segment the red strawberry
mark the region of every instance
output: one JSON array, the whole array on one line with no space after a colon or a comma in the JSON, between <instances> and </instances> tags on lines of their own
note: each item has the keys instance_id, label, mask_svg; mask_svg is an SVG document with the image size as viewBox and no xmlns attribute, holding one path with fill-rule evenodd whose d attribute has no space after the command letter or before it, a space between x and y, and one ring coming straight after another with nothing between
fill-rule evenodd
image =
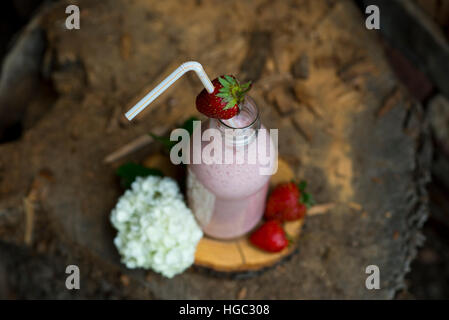
<instances>
[{"instance_id":1,"label":"red strawberry","mask_svg":"<svg viewBox=\"0 0 449 320\"><path fill-rule=\"evenodd\" d=\"M250 239L251 243L256 246L266 251L273 252L278 252L287 247L288 241L285 233L282 227L278 221L274 220L271 220L266 222L253 233L251 234Z\"/></svg>"},{"instance_id":2,"label":"red strawberry","mask_svg":"<svg viewBox=\"0 0 449 320\"><path fill-rule=\"evenodd\" d=\"M308 208L305 205L301 203L297 203L293 208L289 208L287 209L283 212L282 221L292 221L300 219L304 217Z\"/></svg>"},{"instance_id":3,"label":"red strawberry","mask_svg":"<svg viewBox=\"0 0 449 320\"><path fill-rule=\"evenodd\" d=\"M306 183L302 182L297 186L293 181L288 183L284 183L279 185L273 190L268 199L265 214L265 219L270 220L275 219L281 221L293 221L304 217L308 207L313 204L313 200L310 194L305 192Z\"/></svg>"},{"instance_id":4,"label":"red strawberry","mask_svg":"<svg viewBox=\"0 0 449 320\"><path fill-rule=\"evenodd\" d=\"M274 219L283 220L284 212L293 208L297 205L300 194L299 190L295 183L291 182L278 185L271 193L266 206L265 217L267 220Z\"/></svg>"},{"instance_id":5,"label":"red strawberry","mask_svg":"<svg viewBox=\"0 0 449 320\"><path fill-rule=\"evenodd\" d=\"M214 88L214 92L210 94L204 88L196 98L196 104L198 111L210 118L229 119L238 114L239 110L239 103L243 102L246 93L251 87L251 82L241 85L239 81L232 75L225 75L217 78L212 81Z\"/></svg>"}]
</instances>

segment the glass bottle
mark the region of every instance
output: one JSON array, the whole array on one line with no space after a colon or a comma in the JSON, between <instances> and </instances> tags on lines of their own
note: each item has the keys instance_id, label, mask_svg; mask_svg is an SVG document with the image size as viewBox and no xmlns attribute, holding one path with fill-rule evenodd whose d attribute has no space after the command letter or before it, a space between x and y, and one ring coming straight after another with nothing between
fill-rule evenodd
<instances>
[{"instance_id":1,"label":"glass bottle","mask_svg":"<svg viewBox=\"0 0 449 320\"><path fill-rule=\"evenodd\" d=\"M264 212L269 180L275 164L277 153L274 149L273 141L269 133L261 123L258 109L253 99L247 96L239 106L240 110L239 114L228 120L222 120L210 118L194 129L190 143L191 157L187 175L187 198L189 205L206 235L219 239L232 239L243 235L255 227L260 220Z\"/></svg>"}]
</instances>

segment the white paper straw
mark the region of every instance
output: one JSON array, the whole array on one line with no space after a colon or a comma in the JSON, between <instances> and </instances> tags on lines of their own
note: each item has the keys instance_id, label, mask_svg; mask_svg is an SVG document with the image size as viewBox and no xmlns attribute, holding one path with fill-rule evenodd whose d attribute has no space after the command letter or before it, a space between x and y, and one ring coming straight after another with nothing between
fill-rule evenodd
<instances>
[{"instance_id":1,"label":"white paper straw","mask_svg":"<svg viewBox=\"0 0 449 320\"><path fill-rule=\"evenodd\" d=\"M194 61L190 61L184 63L174 71L159 84L126 113L125 115L128 120L131 120L153 101L168 88L178 79L188 71L193 71L197 74L207 91L211 93L215 90L212 83L206 74L203 68L200 63Z\"/></svg>"}]
</instances>

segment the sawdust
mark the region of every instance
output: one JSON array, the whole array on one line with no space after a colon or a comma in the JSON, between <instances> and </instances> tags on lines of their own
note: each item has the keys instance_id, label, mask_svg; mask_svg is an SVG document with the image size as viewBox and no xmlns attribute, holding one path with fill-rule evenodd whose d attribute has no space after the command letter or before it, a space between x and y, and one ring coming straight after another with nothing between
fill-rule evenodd
<instances>
[{"instance_id":1,"label":"sawdust","mask_svg":"<svg viewBox=\"0 0 449 320\"><path fill-rule=\"evenodd\" d=\"M353 161L351 155L351 146L349 142L349 135L348 128L352 127L349 122L353 114L359 112L363 106L357 92L346 86L336 75L335 70L329 69L316 69L311 72L311 77L306 81L300 81L300 86L307 94L307 103L312 106L312 110L319 110L319 113L326 115L325 119L316 118L317 124L329 129L333 133L328 142L330 146L323 148L323 152L320 157L312 157L306 161L312 161L325 171L327 179L337 196L336 200L344 202L350 201L354 194L352 180L354 176L353 167ZM348 108L348 106L360 105L359 109Z\"/></svg>"}]
</instances>

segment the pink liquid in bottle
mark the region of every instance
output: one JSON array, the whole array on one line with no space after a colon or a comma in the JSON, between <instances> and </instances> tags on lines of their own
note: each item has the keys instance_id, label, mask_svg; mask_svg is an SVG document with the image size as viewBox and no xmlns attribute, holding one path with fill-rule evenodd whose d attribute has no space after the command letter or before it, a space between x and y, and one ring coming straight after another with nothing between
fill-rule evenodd
<instances>
[{"instance_id":1,"label":"pink liquid in bottle","mask_svg":"<svg viewBox=\"0 0 449 320\"><path fill-rule=\"evenodd\" d=\"M209 119L201 124L201 128L196 128L193 135L201 133L204 141L193 147L196 139L192 139L192 158L201 153L203 157L200 164L192 164L188 165L187 194L188 202L202 228L206 235L219 239L230 239L238 237L250 231L260 220L264 211L270 176L275 160L276 154L273 147L273 143L267 130L261 125L257 107L251 98L247 97L242 104L240 113L231 119L225 120ZM212 139L207 129L214 129L215 135ZM208 152L212 149L216 149L212 152Z\"/></svg>"}]
</instances>

